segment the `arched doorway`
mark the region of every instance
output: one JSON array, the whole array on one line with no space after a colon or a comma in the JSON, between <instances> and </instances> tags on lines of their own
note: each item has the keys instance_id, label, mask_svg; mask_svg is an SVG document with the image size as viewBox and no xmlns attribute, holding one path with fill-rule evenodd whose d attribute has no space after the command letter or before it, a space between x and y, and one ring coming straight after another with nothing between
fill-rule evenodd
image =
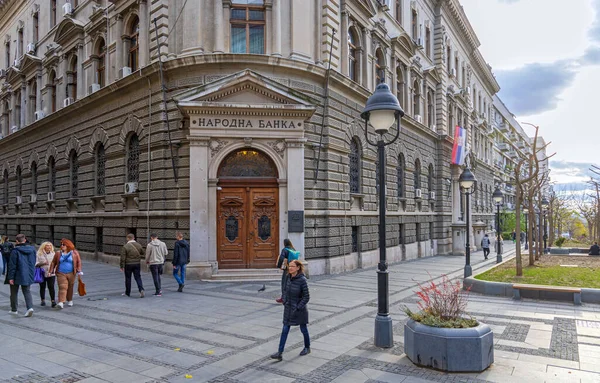
<instances>
[{"instance_id":1,"label":"arched doorway","mask_svg":"<svg viewBox=\"0 0 600 383\"><path fill-rule=\"evenodd\" d=\"M219 267L224 269L257 268L270 268L274 267L278 252L278 235L279 231L278 218L279 203L278 176L277 168L271 159L264 153L253 149L240 149L229 154L222 162L218 171L217 214L217 255Z\"/></svg>"}]
</instances>

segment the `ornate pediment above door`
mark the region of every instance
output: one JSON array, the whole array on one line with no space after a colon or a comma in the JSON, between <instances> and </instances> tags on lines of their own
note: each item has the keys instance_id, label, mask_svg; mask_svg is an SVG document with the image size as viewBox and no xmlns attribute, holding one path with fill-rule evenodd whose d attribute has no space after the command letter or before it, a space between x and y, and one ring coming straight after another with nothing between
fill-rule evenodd
<instances>
[{"instance_id":1,"label":"ornate pediment above door","mask_svg":"<svg viewBox=\"0 0 600 383\"><path fill-rule=\"evenodd\" d=\"M303 93L265 77L248 69L222 78L214 82L188 90L175 97L175 101L180 109L190 120L191 135L204 131L201 135L213 134L250 137L259 137L269 131L281 131L284 137L303 136L304 122L310 118L316 109L318 101Z\"/></svg>"}]
</instances>

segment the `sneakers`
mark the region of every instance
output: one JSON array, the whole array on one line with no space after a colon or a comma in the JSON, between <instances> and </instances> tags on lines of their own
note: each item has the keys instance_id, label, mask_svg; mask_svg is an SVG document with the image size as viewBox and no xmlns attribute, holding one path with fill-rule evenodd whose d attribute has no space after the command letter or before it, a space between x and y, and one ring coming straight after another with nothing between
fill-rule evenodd
<instances>
[{"instance_id":1,"label":"sneakers","mask_svg":"<svg viewBox=\"0 0 600 383\"><path fill-rule=\"evenodd\" d=\"M154 294L152 295L159 297L163 296L162 295L162 291L160 291Z\"/></svg>"},{"instance_id":2,"label":"sneakers","mask_svg":"<svg viewBox=\"0 0 600 383\"><path fill-rule=\"evenodd\" d=\"M56 302L52 302L51 305L52 308L55 308L57 306Z\"/></svg>"},{"instance_id":3,"label":"sneakers","mask_svg":"<svg viewBox=\"0 0 600 383\"><path fill-rule=\"evenodd\" d=\"M144 298L145 294L143 289L141 292L140 290L140 298Z\"/></svg>"},{"instance_id":4,"label":"sneakers","mask_svg":"<svg viewBox=\"0 0 600 383\"><path fill-rule=\"evenodd\" d=\"M300 353L299 355L302 356L304 356L311 353L311 351L309 347L305 347Z\"/></svg>"},{"instance_id":5,"label":"sneakers","mask_svg":"<svg viewBox=\"0 0 600 383\"><path fill-rule=\"evenodd\" d=\"M271 359L276 359L274 360L282 361L283 357L282 359L282 354L281 352L277 352L271 355L270 356Z\"/></svg>"},{"instance_id":6,"label":"sneakers","mask_svg":"<svg viewBox=\"0 0 600 383\"><path fill-rule=\"evenodd\" d=\"M31 309L28 309L24 315L24 317L32 317L34 311L33 308L29 308Z\"/></svg>"},{"instance_id":7,"label":"sneakers","mask_svg":"<svg viewBox=\"0 0 600 383\"><path fill-rule=\"evenodd\" d=\"M44 300L42 300L40 306L46 306L46 304Z\"/></svg>"},{"instance_id":8,"label":"sneakers","mask_svg":"<svg viewBox=\"0 0 600 383\"><path fill-rule=\"evenodd\" d=\"M64 304L63 302L59 302L56 306L58 309L62 309L64 308Z\"/></svg>"},{"instance_id":9,"label":"sneakers","mask_svg":"<svg viewBox=\"0 0 600 383\"><path fill-rule=\"evenodd\" d=\"M73 301L69 301L68 304L69 307L72 307L73 305Z\"/></svg>"},{"instance_id":10,"label":"sneakers","mask_svg":"<svg viewBox=\"0 0 600 383\"><path fill-rule=\"evenodd\" d=\"M280 297L281 298L277 298L276 301L278 303L283 303L283 299Z\"/></svg>"},{"instance_id":11,"label":"sneakers","mask_svg":"<svg viewBox=\"0 0 600 383\"><path fill-rule=\"evenodd\" d=\"M17 316L15 315L18 315L18 312L16 311L9 311L9 314Z\"/></svg>"}]
</instances>

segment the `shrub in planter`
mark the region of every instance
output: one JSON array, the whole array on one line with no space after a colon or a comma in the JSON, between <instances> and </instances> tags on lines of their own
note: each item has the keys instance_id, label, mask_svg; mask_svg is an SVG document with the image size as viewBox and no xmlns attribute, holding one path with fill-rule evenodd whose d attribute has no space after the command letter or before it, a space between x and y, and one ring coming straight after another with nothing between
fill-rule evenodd
<instances>
[{"instance_id":1,"label":"shrub in planter","mask_svg":"<svg viewBox=\"0 0 600 383\"><path fill-rule=\"evenodd\" d=\"M408 358L415 364L440 370L458 372L474 372L483 371L493 363L493 334L489 326L480 323L474 318L468 315L465 310L468 302L468 291L464 291L460 281L451 282L446 275L438 285L433 281L420 286L417 295L420 299L418 306L420 311L414 312L405 306L404 311L410 319L404 328L405 352Z\"/></svg>"}]
</instances>

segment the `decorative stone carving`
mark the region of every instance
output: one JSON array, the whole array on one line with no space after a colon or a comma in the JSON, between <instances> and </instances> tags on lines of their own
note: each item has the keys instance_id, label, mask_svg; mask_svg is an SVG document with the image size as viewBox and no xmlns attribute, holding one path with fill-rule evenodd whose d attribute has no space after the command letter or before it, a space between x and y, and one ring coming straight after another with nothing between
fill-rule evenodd
<instances>
[{"instance_id":1,"label":"decorative stone carving","mask_svg":"<svg viewBox=\"0 0 600 383\"><path fill-rule=\"evenodd\" d=\"M246 137L245 136L244 141L246 147L251 147L252 145L252 140L254 140L250 137Z\"/></svg>"},{"instance_id":2,"label":"decorative stone carving","mask_svg":"<svg viewBox=\"0 0 600 383\"><path fill-rule=\"evenodd\" d=\"M471 82L472 72L472 68L470 64L467 64L467 77L466 86L470 86Z\"/></svg>"},{"instance_id":3,"label":"decorative stone carving","mask_svg":"<svg viewBox=\"0 0 600 383\"><path fill-rule=\"evenodd\" d=\"M287 146L285 141L282 139L279 140L266 143L272 148L272 149L278 153L281 158L284 158L284 154Z\"/></svg>"},{"instance_id":4,"label":"decorative stone carving","mask_svg":"<svg viewBox=\"0 0 600 383\"><path fill-rule=\"evenodd\" d=\"M211 139L209 143L209 147L211 152L211 157L213 157L221 151L229 142L227 141L222 140L218 139Z\"/></svg>"}]
</instances>

